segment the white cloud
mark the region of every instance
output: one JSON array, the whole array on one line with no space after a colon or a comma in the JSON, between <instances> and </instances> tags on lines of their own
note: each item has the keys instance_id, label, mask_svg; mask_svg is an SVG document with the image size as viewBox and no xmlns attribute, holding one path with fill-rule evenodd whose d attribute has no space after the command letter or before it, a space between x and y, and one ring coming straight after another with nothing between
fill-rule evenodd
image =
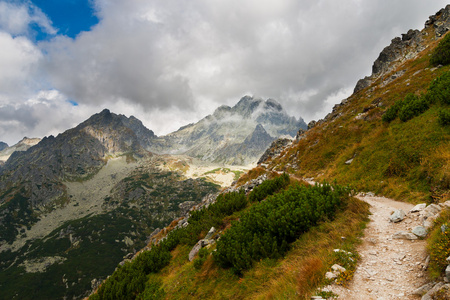
<instances>
[{"instance_id":1,"label":"white cloud","mask_svg":"<svg viewBox=\"0 0 450 300\"><path fill-rule=\"evenodd\" d=\"M0 43L1 47L0 54L0 103L4 103L6 101L12 101L26 97L33 88L39 87L37 81L39 81L37 69L38 64L42 58L42 55L39 49L31 42L26 38L21 36L13 38L10 34L0 31Z\"/></svg>"},{"instance_id":2,"label":"white cloud","mask_svg":"<svg viewBox=\"0 0 450 300\"><path fill-rule=\"evenodd\" d=\"M19 75L9 76L0 68L0 77L9 78L16 85L32 86L36 91L36 79L47 82L63 96L78 102L80 106L70 108L75 116L68 121L86 118L106 107L117 113L133 114L158 134L168 133L189 122L195 122L222 104L233 105L245 94L277 99L290 114L307 120L323 117L333 105L349 95L358 79L370 74L372 64L382 49L389 44L390 40L411 28L421 29L428 16L446 5L445 1L400 0L396 1L328 0L317 1L297 0L192 0L188 1L170 0L143 1L139 0L96 0L95 5L100 22L89 31L81 33L74 39L62 36L38 45L45 55L40 54L35 45L29 45L28 59L18 59L11 67L18 66ZM28 13L28 19L17 9L18 23L0 20L0 24L9 35L0 37L23 50L28 41L10 37L15 32L25 32L32 15L41 20L38 13ZM0 95L14 91L13 84L8 84L0 81ZM61 101L48 106L57 109L66 108ZM57 118L52 127L68 128ZM0 66L2 61L3 52L13 54L0 48ZM39 76L32 70L41 65ZM45 28L44 21L33 21ZM23 102L31 97L21 97ZM42 125L41 135L46 134ZM17 122L23 122L18 115Z\"/></svg>"},{"instance_id":3,"label":"white cloud","mask_svg":"<svg viewBox=\"0 0 450 300\"><path fill-rule=\"evenodd\" d=\"M56 34L56 29L53 27L51 22L45 14L37 7L29 1L26 1L21 3L7 2L0 2L0 29L9 33L14 36L17 35L30 34L30 26L35 25L39 26L43 32L50 34Z\"/></svg>"}]
</instances>

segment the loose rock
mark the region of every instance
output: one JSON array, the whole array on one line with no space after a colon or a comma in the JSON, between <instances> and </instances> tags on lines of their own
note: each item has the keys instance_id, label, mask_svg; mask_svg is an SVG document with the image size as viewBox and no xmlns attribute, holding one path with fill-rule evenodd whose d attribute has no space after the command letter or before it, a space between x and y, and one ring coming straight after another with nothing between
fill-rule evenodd
<instances>
[{"instance_id":1,"label":"loose rock","mask_svg":"<svg viewBox=\"0 0 450 300\"><path fill-rule=\"evenodd\" d=\"M427 234L427 229L425 227L421 226L417 226L412 229L412 233L421 238L425 238Z\"/></svg>"},{"instance_id":2,"label":"loose rock","mask_svg":"<svg viewBox=\"0 0 450 300\"><path fill-rule=\"evenodd\" d=\"M402 221L405 217L406 215L404 211L400 209L396 210L395 210L390 217L390 221L396 223Z\"/></svg>"}]
</instances>

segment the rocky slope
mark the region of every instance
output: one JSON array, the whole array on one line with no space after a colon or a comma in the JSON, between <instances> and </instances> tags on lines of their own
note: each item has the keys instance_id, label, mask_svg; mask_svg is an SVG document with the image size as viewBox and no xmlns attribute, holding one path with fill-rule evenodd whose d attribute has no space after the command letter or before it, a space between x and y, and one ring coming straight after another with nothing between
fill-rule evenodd
<instances>
[{"instance_id":1,"label":"rocky slope","mask_svg":"<svg viewBox=\"0 0 450 300\"><path fill-rule=\"evenodd\" d=\"M215 112L196 123L185 126L173 133L154 140L150 150L156 153L184 154L207 161L222 163L242 165L256 162L259 157L275 138L285 135L293 137L300 128L306 129L306 124L302 121L288 115L279 103L271 99L266 100L258 99L246 95L234 107L220 106Z\"/></svg>"}]
</instances>

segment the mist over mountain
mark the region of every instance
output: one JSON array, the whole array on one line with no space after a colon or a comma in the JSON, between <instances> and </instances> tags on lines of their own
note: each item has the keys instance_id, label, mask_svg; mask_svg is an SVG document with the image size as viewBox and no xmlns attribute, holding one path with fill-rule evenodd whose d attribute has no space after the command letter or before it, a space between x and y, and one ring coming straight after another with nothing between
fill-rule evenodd
<instances>
[{"instance_id":1,"label":"mist over mountain","mask_svg":"<svg viewBox=\"0 0 450 300\"><path fill-rule=\"evenodd\" d=\"M181 128L175 132L158 138L154 140L150 150L156 153L185 154L206 161L229 164L244 165L256 162L261 155L274 139L283 136L295 137L299 129L307 129L304 121L288 115L281 105L273 99L264 100L245 95L234 107L224 106L217 108L213 114L206 117L194 124L190 124Z\"/></svg>"}]
</instances>

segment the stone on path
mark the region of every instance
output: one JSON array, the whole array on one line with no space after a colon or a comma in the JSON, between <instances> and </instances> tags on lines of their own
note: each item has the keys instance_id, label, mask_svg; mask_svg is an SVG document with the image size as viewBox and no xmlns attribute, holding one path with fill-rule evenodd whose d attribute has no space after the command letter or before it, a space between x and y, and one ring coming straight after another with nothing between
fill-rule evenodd
<instances>
[{"instance_id":1,"label":"stone on path","mask_svg":"<svg viewBox=\"0 0 450 300\"><path fill-rule=\"evenodd\" d=\"M400 209L396 210L395 210L390 217L390 221L396 223L402 221L405 217L406 215L404 211Z\"/></svg>"},{"instance_id":2,"label":"stone on path","mask_svg":"<svg viewBox=\"0 0 450 300\"><path fill-rule=\"evenodd\" d=\"M420 203L422 204L418 204L409 211L411 213L413 213L421 211L426 207L426 203Z\"/></svg>"},{"instance_id":3,"label":"stone on path","mask_svg":"<svg viewBox=\"0 0 450 300\"><path fill-rule=\"evenodd\" d=\"M399 239L414 240L418 239L416 235L412 233L404 231L402 231L395 233L393 236L394 239Z\"/></svg>"},{"instance_id":4,"label":"stone on path","mask_svg":"<svg viewBox=\"0 0 450 300\"><path fill-rule=\"evenodd\" d=\"M425 238L427 234L427 229L425 227L421 226L417 226L412 229L412 233L421 238Z\"/></svg>"}]
</instances>

